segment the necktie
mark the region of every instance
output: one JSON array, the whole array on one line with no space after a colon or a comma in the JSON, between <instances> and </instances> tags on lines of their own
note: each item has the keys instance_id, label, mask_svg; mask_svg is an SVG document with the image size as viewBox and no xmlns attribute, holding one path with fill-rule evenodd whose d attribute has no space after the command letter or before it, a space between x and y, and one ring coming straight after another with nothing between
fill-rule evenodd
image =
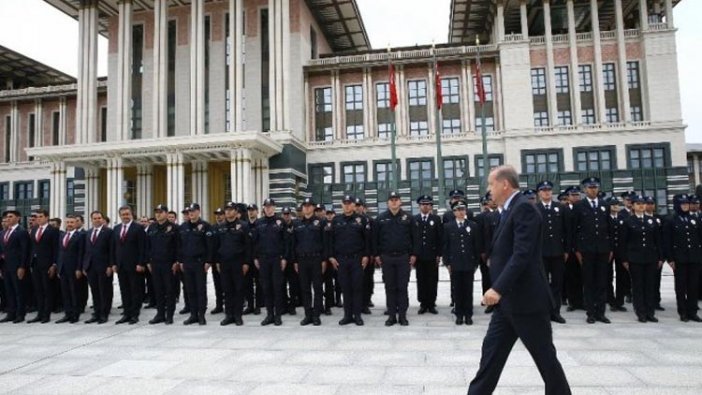
<instances>
[{"instance_id":1,"label":"necktie","mask_svg":"<svg viewBox=\"0 0 702 395\"><path fill-rule=\"evenodd\" d=\"M10 236L12 232L12 228L11 228L5 231L4 241L6 244L9 240Z\"/></svg>"},{"instance_id":2,"label":"necktie","mask_svg":"<svg viewBox=\"0 0 702 395\"><path fill-rule=\"evenodd\" d=\"M98 232L98 228L94 229L92 234L91 237L91 243L94 244L96 240Z\"/></svg>"},{"instance_id":3,"label":"necktie","mask_svg":"<svg viewBox=\"0 0 702 395\"><path fill-rule=\"evenodd\" d=\"M426 224L427 220L427 216L423 216L423 222L425 222Z\"/></svg>"},{"instance_id":4,"label":"necktie","mask_svg":"<svg viewBox=\"0 0 702 395\"><path fill-rule=\"evenodd\" d=\"M63 243L63 247L66 248L71 235L70 233L66 233L64 239Z\"/></svg>"},{"instance_id":5,"label":"necktie","mask_svg":"<svg viewBox=\"0 0 702 395\"><path fill-rule=\"evenodd\" d=\"M550 210L550 204L546 204L545 208L547 211Z\"/></svg>"},{"instance_id":6,"label":"necktie","mask_svg":"<svg viewBox=\"0 0 702 395\"><path fill-rule=\"evenodd\" d=\"M593 199L591 202L591 205L594 210L595 209L597 208L596 203Z\"/></svg>"},{"instance_id":7,"label":"necktie","mask_svg":"<svg viewBox=\"0 0 702 395\"><path fill-rule=\"evenodd\" d=\"M463 222L459 222L458 224L459 228L462 228L463 226Z\"/></svg>"},{"instance_id":8,"label":"necktie","mask_svg":"<svg viewBox=\"0 0 702 395\"><path fill-rule=\"evenodd\" d=\"M40 242L43 232L43 227L40 226L38 229L36 236L36 241L39 242Z\"/></svg>"},{"instance_id":9,"label":"necktie","mask_svg":"<svg viewBox=\"0 0 702 395\"><path fill-rule=\"evenodd\" d=\"M123 225L122 226L120 238L121 241L123 242L125 239L128 227L129 226Z\"/></svg>"}]
</instances>

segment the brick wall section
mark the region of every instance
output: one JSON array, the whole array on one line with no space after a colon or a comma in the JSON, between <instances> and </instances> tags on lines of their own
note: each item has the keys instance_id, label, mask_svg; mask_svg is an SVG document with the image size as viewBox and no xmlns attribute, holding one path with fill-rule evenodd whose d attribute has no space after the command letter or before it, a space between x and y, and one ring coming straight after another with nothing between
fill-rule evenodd
<instances>
[{"instance_id":1,"label":"brick wall section","mask_svg":"<svg viewBox=\"0 0 702 395\"><path fill-rule=\"evenodd\" d=\"M43 110L43 135L42 146L49 146L53 145L52 137L53 135L53 112L59 112L60 105L60 101L57 99L49 99L42 102Z\"/></svg>"}]
</instances>

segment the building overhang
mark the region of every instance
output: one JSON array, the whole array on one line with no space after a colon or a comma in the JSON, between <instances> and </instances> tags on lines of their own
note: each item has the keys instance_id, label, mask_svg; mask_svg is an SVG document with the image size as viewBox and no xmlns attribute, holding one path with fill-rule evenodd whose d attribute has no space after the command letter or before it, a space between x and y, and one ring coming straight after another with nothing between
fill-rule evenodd
<instances>
[{"instance_id":1,"label":"building overhang","mask_svg":"<svg viewBox=\"0 0 702 395\"><path fill-rule=\"evenodd\" d=\"M106 165L106 160L112 158L121 158L126 166L141 164L165 164L167 155L174 153L182 154L185 161L202 160L211 161L230 160L232 151L238 149L249 149L253 154L263 157L268 158L282 152L284 146L268 133L262 133L254 131L231 133L175 137L107 142L77 145L36 147L26 149L27 155L32 156L43 162L63 162L69 165L102 167Z\"/></svg>"},{"instance_id":2,"label":"building overhang","mask_svg":"<svg viewBox=\"0 0 702 395\"><path fill-rule=\"evenodd\" d=\"M69 75L22 54L0 45L0 84L0 93L6 89L16 89L34 87L43 87L53 85L57 85L72 84L76 82L75 78Z\"/></svg>"}]
</instances>

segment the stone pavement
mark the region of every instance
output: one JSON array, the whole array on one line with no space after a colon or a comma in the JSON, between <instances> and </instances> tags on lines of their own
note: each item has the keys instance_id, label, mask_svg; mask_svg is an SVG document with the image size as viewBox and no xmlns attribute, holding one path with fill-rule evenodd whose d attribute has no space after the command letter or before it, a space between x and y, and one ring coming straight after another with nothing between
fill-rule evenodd
<instances>
[{"instance_id":1,"label":"stone pavement","mask_svg":"<svg viewBox=\"0 0 702 395\"><path fill-rule=\"evenodd\" d=\"M441 314L417 316L415 283L410 283L411 297L410 326L385 328L383 314L384 294L382 284L376 283L375 308L363 327L339 327L340 309L335 309L332 317L323 316L322 327L299 327L300 309L297 316L283 316L283 327L260 327L261 316L246 316L244 327L221 327L218 323L222 316L208 316L208 326L182 326L182 316L171 327L147 325L154 310L144 310L141 324L133 326L113 325L117 318L114 313L106 325L0 324L0 392L27 394L41 393L258 394L463 394L478 367L481 343L490 317L477 306L474 326L455 326L449 312L449 284L443 267L439 301ZM583 312L564 313L568 324L555 326L555 343L562 363L575 394L702 394L702 324L680 322L675 311L672 273L666 268L663 284L663 304L667 311L658 314L659 324L637 323L633 312L608 314L612 321L611 325L585 323ZM509 359L498 387L498 394L543 394L542 380L530 357L519 342ZM476 281L476 299L480 284Z\"/></svg>"}]
</instances>

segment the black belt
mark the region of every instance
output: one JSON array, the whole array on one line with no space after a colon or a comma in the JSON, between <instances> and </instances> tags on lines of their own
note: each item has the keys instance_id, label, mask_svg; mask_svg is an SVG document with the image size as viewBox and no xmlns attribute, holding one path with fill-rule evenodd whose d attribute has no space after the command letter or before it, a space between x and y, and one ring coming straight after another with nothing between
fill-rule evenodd
<instances>
[{"instance_id":1,"label":"black belt","mask_svg":"<svg viewBox=\"0 0 702 395\"><path fill-rule=\"evenodd\" d=\"M360 253L344 254L339 254L335 255L335 257L344 258L350 258L359 257L363 255L359 252Z\"/></svg>"},{"instance_id":2,"label":"black belt","mask_svg":"<svg viewBox=\"0 0 702 395\"><path fill-rule=\"evenodd\" d=\"M322 253L320 252L313 252L311 253L298 253L297 256L299 258L307 258L318 257L322 255Z\"/></svg>"},{"instance_id":3,"label":"black belt","mask_svg":"<svg viewBox=\"0 0 702 395\"><path fill-rule=\"evenodd\" d=\"M389 253L384 253L380 255L385 255L393 257L397 257L405 255L409 255L409 253L407 252L387 252Z\"/></svg>"}]
</instances>

